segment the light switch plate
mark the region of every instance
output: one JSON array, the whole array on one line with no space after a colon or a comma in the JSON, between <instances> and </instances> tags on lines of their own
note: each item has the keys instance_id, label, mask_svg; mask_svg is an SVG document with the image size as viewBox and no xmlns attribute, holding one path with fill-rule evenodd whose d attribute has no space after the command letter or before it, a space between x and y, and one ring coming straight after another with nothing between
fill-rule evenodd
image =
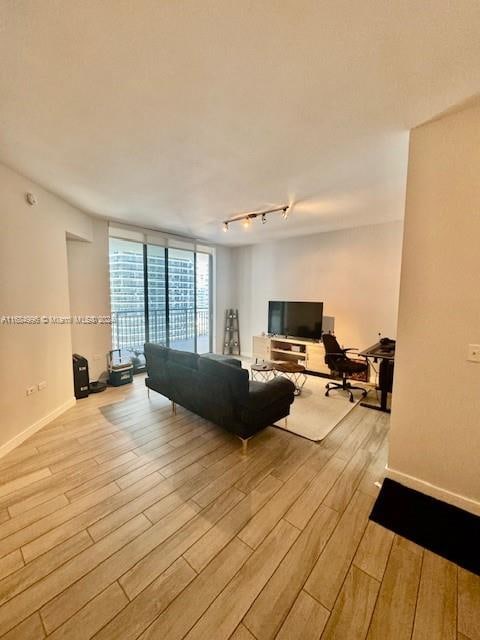
<instances>
[{"instance_id":1,"label":"light switch plate","mask_svg":"<svg viewBox=\"0 0 480 640\"><path fill-rule=\"evenodd\" d=\"M467 360L473 362L480 362L480 344L471 344L469 345L468 346L468 353Z\"/></svg>"}]
</instances>

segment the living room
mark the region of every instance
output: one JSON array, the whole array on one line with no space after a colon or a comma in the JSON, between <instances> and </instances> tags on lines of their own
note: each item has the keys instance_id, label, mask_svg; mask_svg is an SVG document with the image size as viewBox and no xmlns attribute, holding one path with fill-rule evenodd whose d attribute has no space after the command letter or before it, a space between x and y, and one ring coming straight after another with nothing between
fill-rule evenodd
<instances>
[{"instance_id":1,"label":"living room","mask_svg":"<svg viewBox=\"0 0 480 640\"><path fill-rule=\"evenodd\" d=\"M2 67L0 114L0 341L4 362L0 375L0 638L224 638L259 640L302 638L480 640L480 568L476 546L480 514L478 396L480 365L478 270L480 131L480 8L472 2L332 4L311 2L250 5L86 2L68 6L29 1L5 3L0 9ZM72 354L88 361L87 392L77 394ZM286 320L297 302L304 305L300 321ZM129 370L127 385L114 374ZM327 336L339 342L329 353Z\"/></svg>"}]
</instances>

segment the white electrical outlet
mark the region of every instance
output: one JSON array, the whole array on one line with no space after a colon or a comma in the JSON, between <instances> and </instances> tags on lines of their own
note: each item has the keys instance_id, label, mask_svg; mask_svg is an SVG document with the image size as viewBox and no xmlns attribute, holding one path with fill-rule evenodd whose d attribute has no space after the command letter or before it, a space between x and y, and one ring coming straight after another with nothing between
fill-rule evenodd
<instances>
[{"instance_id":1,"label":"white electrical outlet","mask_svg":"<svg viewBox=\"0 0 480 640\"><path fill-rule=\"evenodd\" d=\"M40 391L46 388L47 387L47 383L46 381L42 381L38 383L38 390Z\"/></svg>"},{"instance_id":2,"label":"white electrical outlet","mask_svg":"<svg viewBox=\"0 0 480 640\"><path fill-rule=\"evenodd\" d=\"M35 386L31 386L26 389L26 395L29 396L36 392L36 388Z\"/></svg>"},{"instance_id":3,"label":"white electrical outlet","mask_svg":"<svg viewBox=\"0 0 480 640\"><path fill-rule=\"evenodd\" d=\"M480 344L471 344L469 345L468 346L468 351L467 360L473 362L480 362Z\"/></svg>"}]
</instances>

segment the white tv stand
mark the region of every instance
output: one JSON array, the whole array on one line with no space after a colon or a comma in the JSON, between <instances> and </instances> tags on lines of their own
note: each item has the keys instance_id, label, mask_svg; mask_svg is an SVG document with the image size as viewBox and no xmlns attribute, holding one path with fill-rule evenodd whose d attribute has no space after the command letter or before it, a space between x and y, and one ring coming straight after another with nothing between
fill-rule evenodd
<instances>
[{"instance_id":1,"label":"white tv stand","mask_svg":"<svg viewBox=\"0 0 480 640\"><path fill-rule=\"evenodd\" d=\"M265 335L265 336L253 336L252 353L254 358L267 361L290 361L297 362L304 365L307 371L326 375L330 376L330 371L324 360L325 356L325 351L322 343L308 341L300 339Z\"/></svg>"}]
</instances>

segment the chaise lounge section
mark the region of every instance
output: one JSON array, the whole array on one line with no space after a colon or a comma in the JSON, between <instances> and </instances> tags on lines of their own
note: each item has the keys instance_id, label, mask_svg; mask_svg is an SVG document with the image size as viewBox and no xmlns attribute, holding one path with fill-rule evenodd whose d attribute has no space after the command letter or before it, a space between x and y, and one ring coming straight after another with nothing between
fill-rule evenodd
<instances>
[{"instance_id":1,"label":"chaise lounge section","mask_svg":"<svg viewBox=\"0 0 480 640\"><path fill-rule=\"evenodd\" d=\"M294 399L295 388L292 382L282 377L275 378L267 383L250 381L248 371L242 368L240 360L212 354L200 355L167 348L153 343L145 343L145 351L147 374L145 382L147 387L165 396L172 401L172 409L177 404L226 429L241 439L245 453L248 439L263 429L277 421L287 417Z\"/></svg>"}]
</instances>

